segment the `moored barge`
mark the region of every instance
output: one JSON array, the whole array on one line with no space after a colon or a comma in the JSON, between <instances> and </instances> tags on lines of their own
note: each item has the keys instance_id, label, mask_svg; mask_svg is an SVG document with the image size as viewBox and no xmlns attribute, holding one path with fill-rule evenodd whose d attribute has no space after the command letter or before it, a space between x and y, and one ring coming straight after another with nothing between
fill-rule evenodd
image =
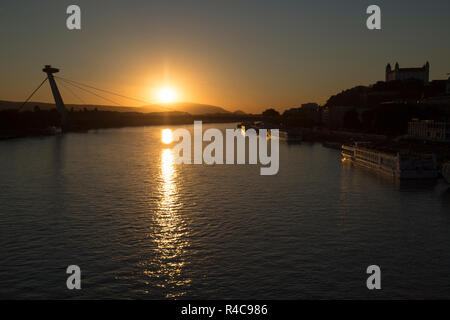
<instances>
[{"instance_id":1,"label":"moored barge","mask_svg":"<svg viewBox=\"0 0 450 320\"><path fill-rule=\"evenodd\" d=\"M344 159L351 162L371 169L398 179L432 179L438 177L436 158L434 154L419 154L407 152L397 152L379 149L368 144L356 142L354 145L342 145L342 155Z\"/></svg>"}]
</instances>

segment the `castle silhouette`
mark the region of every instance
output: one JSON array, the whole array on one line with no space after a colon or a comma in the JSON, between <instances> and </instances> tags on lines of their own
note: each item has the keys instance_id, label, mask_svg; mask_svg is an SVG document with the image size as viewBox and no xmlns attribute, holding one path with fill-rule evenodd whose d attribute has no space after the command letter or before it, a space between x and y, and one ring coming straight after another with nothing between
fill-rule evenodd
<instances>
[{"instance_id":1,"label":"castle silhouette","mask_svg":"<svg viewBox=\"0 0 450 320\"><path fill-rule=\"evenodd\" d=\"M398 62L395 64L395 68L393 70L389 63L386 67L386 74L385 79L386 82L398 80L402 80L415 79L423 81L424 84L427 84L429 81L429 73L430 65L428 61L423 67L415 68L400 68Z\"/></svg>"}]
</instances>

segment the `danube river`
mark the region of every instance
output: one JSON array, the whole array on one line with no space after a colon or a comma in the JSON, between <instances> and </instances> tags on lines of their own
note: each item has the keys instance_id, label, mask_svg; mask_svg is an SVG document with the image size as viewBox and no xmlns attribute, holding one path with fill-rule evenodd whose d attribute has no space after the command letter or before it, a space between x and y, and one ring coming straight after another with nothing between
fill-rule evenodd
<instances>
[{"instance_id":1,"label":"danube river","mask_svg":"<svg viewBox=\"0 0 450 320\"><path fill-rule=\"evenodd\" d=\"M260 165L175 165L171 150L161 142L162 126L101 130L53 137L20 139L0 142L0 298L68 298L219 299L224 298L247 299L382 298L450 298L450 190L443 181L403 184L342 162L339 151L325 148L319 144L289 144L280 141L280 170L276 176L260 176ZM81 290L66 289L66 267L77 264L81 269ZM380 265L382 290L369 291L366 286L368 265ZM223 129L228 125L203 125Z\"/></svg>"}]
</instances>

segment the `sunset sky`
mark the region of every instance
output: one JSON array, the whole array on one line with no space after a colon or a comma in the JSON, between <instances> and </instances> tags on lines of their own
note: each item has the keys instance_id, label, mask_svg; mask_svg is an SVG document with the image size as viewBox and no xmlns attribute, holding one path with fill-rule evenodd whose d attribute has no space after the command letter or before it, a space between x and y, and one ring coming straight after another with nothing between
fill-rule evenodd
<instances>
[{"instance_id":1,"label":"sunset sky","mask_svg":"<svg viewBox=\"0 0 450 320\"><path fill-rule=\"evenodd\" d=\"M45 76L40 70L46 64L61 68L60 76L156 103L158 90L167 86L175 90L177 100L217 105L233 111L259 112L271 106L281 110L308 102L324 103L330 95L359 84L367 85L384 79L385 64L399 61L401 67L422 65L428 60L431 65L430 79L445 79L450 71L450 0L418 1L220 1L165 1L137 0L53 1L3 0L0 4L0 38L2 43L0 53L0 100L23 101ZM366 27L366 7L376 3L382 8L382 31L369 31ZM82 11L82 31L69 31L66 27L66 7L71 4L78 4ZM51 101L50 91L47 86L37 94L35 101ZM109 104L96 97L78 93L87 103ZM66 103L78 103L77 99L61 88ZM138 102L119 100L123 104L137 106Z\"/></svg>"}]
</instances>

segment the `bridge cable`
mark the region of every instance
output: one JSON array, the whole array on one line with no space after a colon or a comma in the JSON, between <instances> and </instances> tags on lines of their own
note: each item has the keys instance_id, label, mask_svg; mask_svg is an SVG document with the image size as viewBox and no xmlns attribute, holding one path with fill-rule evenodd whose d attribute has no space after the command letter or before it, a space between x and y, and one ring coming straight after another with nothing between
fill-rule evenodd
<instances>
[{"instance_id":1,"label":"bridge cable","mask_svg":"<svg viewBox=\"0 0 450 320\"><path fill-rule=\"evenodd\" d=\"M98 94L87 89L72 83L68 81L67 80L60 77L55 77L75 87L76 87L81 90L85 91L91 94L101 98L116 105L123 106L123 105L111 99L110 99Z\"/></svg>"},{"instance_id":2,"label":"bridge cable","mask_svg":"<svg viewBox=\"0 0 450 320\"><path fill-rule=\"evenodd\" d=\"M96 90L104 92L110 94L114 95L127 99L132 100L143 103L147 104L151 103L151 102L136 98L127 96L117 93L107 90L98 88L90 85L85 84L72 80L63 78L58 76L59 79L75 84L86 87Z\"/></svg>"},{"instance_id":3,"label":"bridge cable","mask_svg":"<svg viewBox=\"0 0 450 320\"><path fill-rule=\"evenodd\" d=\"M87 103L71 89L69 85L63 82L60 82L60 83L62 86L63 87L68 91L79 101L81 101L81 104L86 105L87 105Z\"/></svg>"},{"instance_id":4,"label":"bridge cable","mask_svg":"<svg viewBox=\"0 0 450 320\"><path fill-rule=\"evenodd\" d=\"M45 82L46 81L48 80L47 76L41 83L31 94L26 100L17 110L18 111L20 111L23 107L33 96L42 86Z\"/></svg>"}]
</instances>

